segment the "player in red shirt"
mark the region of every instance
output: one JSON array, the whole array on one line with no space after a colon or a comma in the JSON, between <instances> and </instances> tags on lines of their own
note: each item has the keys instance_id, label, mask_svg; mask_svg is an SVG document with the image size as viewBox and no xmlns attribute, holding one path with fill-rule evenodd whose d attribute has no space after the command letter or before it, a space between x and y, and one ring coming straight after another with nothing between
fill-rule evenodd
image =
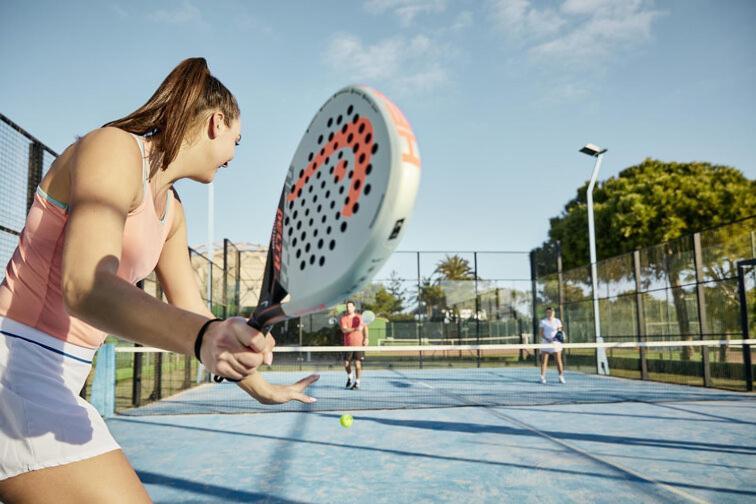
<instances>
[{"instance_id":1,"label":"player in red shirt","mask_svg":"<svg viewBox=\"0 0 756 504\"><path fill-rule=\"evenodd\" d=\"M355 304L352 300L346 302L346 312L341 316L339 325L343 335L343 346L366 346L368 340L367 329L363 322L361 315L355 312ZM362 368L362 362L364 359L364 352L360 351L353 351L349 352L344 352L344 365L348 378L346 384L346 389L356 390L360 388L360 380ZM352 373L352 362L354 363L355 374Z\"/></svg>"}]
</instances>

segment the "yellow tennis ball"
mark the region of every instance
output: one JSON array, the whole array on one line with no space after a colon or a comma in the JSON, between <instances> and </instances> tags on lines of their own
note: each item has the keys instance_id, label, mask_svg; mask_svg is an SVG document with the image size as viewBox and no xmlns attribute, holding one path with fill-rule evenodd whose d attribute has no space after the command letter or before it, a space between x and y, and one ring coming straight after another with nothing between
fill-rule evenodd
<instances>
[{"instance_id":1,"label":"yellow tennis ball","mask_svg":"<svg viewBox=\"0 0 756 504\"><path fill-rule=\"evenodd\" d=\"M350 428L353 422L353 418L351 415L345 414L340 417L340 423L342 427L346 428Z\"/></svg>"}]
</instances>

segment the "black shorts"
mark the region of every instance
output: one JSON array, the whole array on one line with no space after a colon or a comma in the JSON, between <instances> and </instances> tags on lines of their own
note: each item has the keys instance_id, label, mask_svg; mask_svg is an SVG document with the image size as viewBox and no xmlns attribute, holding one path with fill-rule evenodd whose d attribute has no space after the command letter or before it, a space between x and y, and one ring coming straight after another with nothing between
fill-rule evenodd
<instances>
[{"instance_id":1,"label":"black shorts","mask_svg":"<svg viewBox=\"0 0 756 504\"><path fill-rule=\"evenodd\" d=\"M342 353L343 361L347 362L348 361L364 361L364 352L362 351L350 351L348 352L344 352Z\"/></svg>"}]
</instances>

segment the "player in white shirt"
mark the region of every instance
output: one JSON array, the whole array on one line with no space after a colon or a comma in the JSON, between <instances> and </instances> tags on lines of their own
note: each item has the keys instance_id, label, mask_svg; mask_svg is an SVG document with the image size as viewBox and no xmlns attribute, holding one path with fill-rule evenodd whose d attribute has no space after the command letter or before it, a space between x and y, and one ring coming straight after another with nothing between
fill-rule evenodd
<instances>
[{"instance_id":1,"label":"player in white shirt","mask_svg":"<svg viewBox=\"0 0 756 504\"><path fill-rule=\"evenodd\" d=\"M565 383L564 374L564 370L561 355L561 345L559 341L555 339L558 332L562 331L563 327L560 319L554 317L554 311L552 307L547 307L546 312L546 317L540 321L540 334L542 343L547 344L557 343L554 347L541 349L541 356L542 358L540 380L544 385L546 381L545 375L549 359L549 355L554 355L559 374L559 383Z\"/></svg>"}]
</instances>

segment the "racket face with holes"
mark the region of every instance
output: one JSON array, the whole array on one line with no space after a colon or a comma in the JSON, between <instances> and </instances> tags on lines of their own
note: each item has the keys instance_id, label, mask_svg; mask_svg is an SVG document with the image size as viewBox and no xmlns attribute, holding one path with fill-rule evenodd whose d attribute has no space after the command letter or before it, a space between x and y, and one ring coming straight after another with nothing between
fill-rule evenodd
<instances>
[{"instance_id":1,"label":"racket face with holes","mask_svg":"<svg viewBox=\"0 0 756 504\"><path fill-rule=\"evenodd\" d=\"M322 310L340 302L366 284L388 258L401 239L413 209L420 178L420 159L414 134L400 110L382 94L368 87L353 86L342 89L326 102L312 120L293 157L286 179L274 225L260 302L253 318L261 325Z\"/></svg>"}]
</instances>

